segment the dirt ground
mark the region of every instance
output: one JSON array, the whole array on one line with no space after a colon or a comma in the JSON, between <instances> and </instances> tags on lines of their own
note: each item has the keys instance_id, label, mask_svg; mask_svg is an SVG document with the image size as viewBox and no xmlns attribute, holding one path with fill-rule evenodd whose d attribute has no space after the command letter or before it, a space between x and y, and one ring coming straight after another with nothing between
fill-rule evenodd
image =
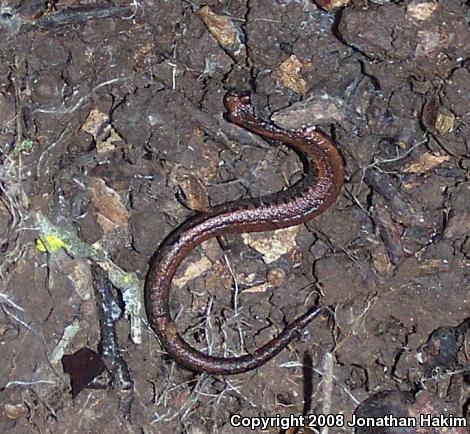
<instances>
[{"instance_id":1,"label":"dirt ground","mask_svg":"<svg viewBox=\"0 0 470 434\"><path fill-rule=\"evenodd\" d=\"M288 432L275 425L265 430L231 426L230 417L339 414L349 421L353 413L366 415L430 413L469 417L470 367L470 4L461 0L355 1L336 9L333 2L321 3L328 11L308 0L214 1L10 1L1 1L0 129L0 277L0 431L12 433L59 432L201 433ZM182 335L197 348L217 354L238 355L259 347L310 306L328 307L331 312L312 321L303 335L274 359L255 371L226 378L193 373L173 363L146 324L139 297L151 256L165 236L194 213L223 202L279 191L300 180L303 171L296 154L282 146L273 146L224 120L222 98L228 89L251 90L258 111L289 129L313 124L333 138L343 154L347 178L336 204L307 224L281 231L229 237L224 252L214 239L203 244L183 262L174 283L171 306ZM129 377L126 385L109 369L92 385L71 395L70 381L61 360L86 347L101 354L100 315L94 267L109 263L137 286L131 327L127 291L116 291L119 307L128 309L116 323L116 336ZM312 432L333 433L354 432L354 428L339 424L328 429L312 426ZM357 433L418 432L414 430L357 429ZM464 433L465 429L450 428L427 432Z\"/></svg>"}]
</instances>

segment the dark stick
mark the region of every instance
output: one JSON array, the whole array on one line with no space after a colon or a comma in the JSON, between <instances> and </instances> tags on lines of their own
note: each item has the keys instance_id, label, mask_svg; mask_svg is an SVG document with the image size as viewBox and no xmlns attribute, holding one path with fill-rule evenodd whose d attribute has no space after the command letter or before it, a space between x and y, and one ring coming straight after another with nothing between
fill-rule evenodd
<instances>
[{"instance_id":1,"label":"dark stick","mask_svg":"<svg viewBox=\"0 0 470 434\"><path fill-rule=\"evenodd\" d=\"M121 310L117 302L111 285L104 271L99 266L93 266L92 270L99 316L101 335L101 352L105 363L112 376L112 383L122 394L120 404L124 411L124 414L129 414L133 399L133 382L126 362L122 356L116 332L116 323L121 316Z\"/></svg>"},{"instance_id":2,"label":"dark stick","mask_svg":"<svg viewBox=\"0 0 470 434\"><path fill-rule=\"evenodd\" d=\"M113 18L121 18L130 17L134 14L132 7L128 6L121 7L109 5L84 5L77 7L63 9L57 12L45 14L36 19L29 17L24 17L17 13L4 13L0 15L0 26L11 33L15 34L32 30L46 31L53 30L68 25L83 24L90 20Z\"/></svg>"}]
</instances>

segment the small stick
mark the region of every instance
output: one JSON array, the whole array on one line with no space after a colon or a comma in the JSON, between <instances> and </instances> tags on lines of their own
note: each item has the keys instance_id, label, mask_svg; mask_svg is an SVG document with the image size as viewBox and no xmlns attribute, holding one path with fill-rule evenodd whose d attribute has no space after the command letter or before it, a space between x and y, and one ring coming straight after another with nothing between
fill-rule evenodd
<instances>
[{"instance_id":1,"label":"small stick","mask_svg":"<svg viewBox=\"0 0 470 434\"><path fill-rule=\"evenodd\" d=\"M116 323L122 315L121 310L117 302L110 283L105 272L98 265L93 265L92 270L101 331L101 354L106 365L112 376L112 382L120 393L120 405L126 415L130 415L130 412L133 400L133 382L127 364L122 355L116 331Z\"/></svg>"},{"instance_id":2,"label":"small stick","mask_svg":"<svg viewBox=\"0 0 470 434\"><path fill-rule=\"evenodd\" d=\"M405 256L398 227L392 219L390 212L383 200L379 197L374 203L373 219L378 229L388 256L393 265L397 265L403 260Z\"/></svg>"},{"instance_id":3,"label":"small stick","mask_svg":"<svg viewBox=\"0 0 470 434\"><path fill-rule=\"evenodd\" d=\"M57 12L45 14L36 19L32 19L29 17L23 17L13 11L9 13L4 12L0 17L0 24L4 30L9 30L11 34L15 34L32 30L47 31L53 30L68 25L83 24L90 20L112 18L129 18L134 16L134 14L132 6L92 5L83 5L76 7L63 9Z\"/></svg>"},{"instance_id":4,"label":"small stick","mask_svg":"<svg viewBox=\"0 0 470 434\"><path fill-rule=\"evenodd\" d=\"M421 225L423 223L424 219L421 213L414 209L410 203L405 198L403 194L394 184L391 177L388 174L374 170L368 170L364 176L364 181L380 195L384 198L395 214L401 219L403 223L413 226Z\"/></svg>"}]
</instances>

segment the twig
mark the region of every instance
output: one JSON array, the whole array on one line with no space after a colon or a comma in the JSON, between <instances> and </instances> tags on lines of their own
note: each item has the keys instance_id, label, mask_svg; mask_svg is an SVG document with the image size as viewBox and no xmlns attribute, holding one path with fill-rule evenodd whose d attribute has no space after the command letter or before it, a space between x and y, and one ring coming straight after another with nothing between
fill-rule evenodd
<instances>
[{"instance_id":1,"label":"twig","mask_svg":"<svg viewBox=\"0 0 470 434\"><path fill-rule=\"evenodd\" d=\"M233 280L232 301L232 305L234 313L233 317L236 321L236 325L239 337L239 343L240 351L243 351L245 344L244 339L243 332L240 326L239 317L239 286L237 278L235 273L232 268L229 260L227 256L224 251L223 256L230 274Z\"/></svg>"},{"instance_id":2,"label":"twig","mask_svg":"<svg viewBox=\"0 0 470 434\"><path fill-rule=\"evenodd\" d=\"M65 327L62 337L52 352L49 358L51 364L56 365L60 363L63 356L65 352L65 349L69 344L73 338L80 329L80 321L76 318L73 323Z\"/></svg>"},{"instance_id":3,"label":"twig","mask_svg":"<svg viewBox=\"0 0 470 434\"><path fill-rule=\"evenodd\" d=\"M356 398L355 397L344 383L336 377L337 376L332 375L332 378L339 387L341 387L350 398L356 405L360 405L360 401ZM295 368L299 367L304 368L308 368L303 364L299 362L287 362L280 365L278 366L285 368ZM323 377L324 373L324 372L314 367L310 367L314 372Z\"/></svg>"},{"instance_id":4,"label":"twig","mask_svg":"<svg viewBox=\"0 0 470 434\"><path fill-rule=\"evenodd\" d=\"M136 15L139 8L142 8L143 10L143 7L138 0L132 0L130 4L130 6L133 10L132 14L130 16L126 17L122 17L122 19L126 20L130 20L135 18Z\"/></svg>"},{"instance_id":5,"label":"twig","mask_svg":"<svg viewBox=\"0 0 470 434\"><path fill-rule=\"evenodd\" d=\"M37 331L28 324L11 312L4 306L2 304L1 308L5 313L7 315L17 322L30 332L39 339L42 344L43 344L45 348L47 345L45 338Z\"/></svg>"},{"instance_id":6,"label":"twig","mask_svg":"<svg viewBox=\"0 0 470 434\"><path fill-rule=\"evenodd\" d=\"M406 224L413 226L424 223L424 218L421 213L414 209L401 191L394 184L390 175L372 170L371 171L367 171L364 177L365 182L384 198L387 203L393 210L396 215Z\"/></svg>"},{"instance_id":7,"label":"twig","mask_svg":"<svg viewBox=\"0 0 470 434\"><path fill-rule=\"evenodd\" d=\"M113 385L115 385L120 394L120 407L126 417L129 417L134 398L133 393L133 382L125 359L123 358L116 331L116 323L119 319L121 315L121 310L113 293L111 285L102 269L97 266L93 266L92 271L96 295L96 299L99 315L101 338L101 353L107 368L111 372Z\"/></svg>"},{"instance_id":8,"label":"twig","mask_svg":"<svg viewBox=\"0 0 470 434\"><path fill-rule=\"evenodd\" d=\"M16 113L16 136L15 145L19 146L23 139L23 108L21 94L21 79L20 70L21 66L19 61L15 55L14 72L14 77L13 81L15 93ZM21 154L19 154L20 159ZM20 164L21 167L21 161Z\"/></svg>"},{"instance_id":9,"label":"twig","mask_svg":"<svg viewBox=\"0 0 470 434\"><path fill-rule=\"evenodd\" d=\"M129 19L135 16L136 10L133 11L134 2L131 6L95 5L83 5L76 7L63 9L57 12L45 14L35 20L30 17L20 15L12 9L2 14L0 18L0 25L2 25L2 30L13 36L17 36L17 34L35 30L42 31L51 31L67 25L71 25L84 24L91 20L113 18Z\"/></svg>"},{"instance_id":10,"label":"twig","mask_svg":"<svg viewBox=\"0 0 470 434\"><path fill-rule=\"evenodd\" d=\"M36 220L40 229L40 237L49 252L52 252L58 248L50 245L51 240L60 247L65 249L69 255L73 257L88 258L97 263L101 268L107 272L111 283L122 291L123 300L125 304L126 312L130 319L131 325L131 339L137 344L141 343L142 326L141 319L142 301L141 303L142 284L137 277L136 273L124 271L110 260L108 253L104 247L98 242L90 245L82 241L71 231L65 228L53 225L46 217L39 213L36 213Z\"/></svg>"},{"instance_id":11,"label":"twig","mask_svg":"<svg viewBox=\"0 0 470 434\"><path fill-rule=\"evenodd\" d=\"M18 310L22 312L24 312L24 308L17 304L13 301L5 294L1 292L0 293L0 304L5 303L9 304L9 305Z\"/></svg>"},{"instance_id":12,"label":"twig","mask_svg":"<svg viewBox=\"0 0 470 434\"><path fill-rule=\"evenodd\" d=\"M370 168L378 168L379 165L384 164L395 162L396 162L405 158L415 149L421 145L427 142L427 139L425 139L419 142L418 142L402 153L397 155L398 156L388 159L376 160L365 168L363 169L364 171ZM424 137L426 137L427 133L426 134L425 132Z\"/></svg>"},{"instance_id":13,"label":"twig","mask_svg":"<svg viewBox=\"0 0 470 434\"><path fill-rule=\"evenodd\" d=\"M319 385L319 387L322 391L323 400L322 403L322 414L327 415L331 413L331 401L333 386L333 375L334 359L332 353L328 352L324 355L323 368L323 375L322 380ZM321 434L328 434L329 430L329 426L325 425L321 430Z\"/></svg>"},{"instance_id":14,"label":"twig","mask_svg":"<svg viewBox=\"0 0 470 434\"><path fill-rule=\"evenodd\" d=\"M60 142L63 138L65 134L69 131L69 126L67 125L61 132L58 138L45 149L41 154L38 160L36 173L36 177L39 178L41 174L42 166L43 161L47 154L51 152Z\"/></svg>"},{"instance_id":15,"label":"twig","mask_svg":"<svg viewBox=\"0 0 470 434\"><path fill-rule=\"evenodd\" d=\"M256 404L246 396L240 392L240 386L234 386L229 380L225 380L225 383L228 387L229 388L225 390L228 392L233 391L239 396L246 402L252 406L253 408L257 408L259 406Z\"/></svg>"},{"instance_id":16,"label":"twig","mask_svg":"<svg viewBox=\"0 0 470 434\"><path fill-rule=\"evenodd\" d=\"M213 296L211 296L207 304L205 311L205 337L207 345L207 350L209 355L211 355L213 346L212 331L211 314L214 300Z\"/></svg>"},{"instance_id":17,"label":"twig","mask_svg":"<svg viewBox=\"0 0 470 434\"><path fill-rule=\"evenodd\" d=\"M381 195L390 206L396 214L402 218L404 222L412 225L421 224L424 220L421 214L416 211L405 199L399 189L395 187L390 176L391 172L387 172L379 167L382 164L395 162L405 158L415 149L419 146L427 142L427 138L417 143L401 154L393 158L381 160L377 160L362 169L362 176L360 181L358 195L364 182Z\"/></svg>"},{"instance_id":18,"label":"twig","mask_svg":"<svg viewBox=\"0 0 470 434\"><path fill-rule=\"evenodd\" d=\"M181 415L180 421L184 420L189 414L190 411L193 410L194 406L198 399L198 392L201 388L205 386L205 384L209 378L206 374L201 374L198 378L189 398L185 402L174 414L168 417L156 419L151 422L154 423L158 421L163 419L165 422L169 422L177 417Z\"/></svg>"},{"instance_id":19,"label":"twig","mask_svg":"<svg viewBox=\"0 0 470 434\"><path fill-rule=\"evenodd\" d=\"M12 387L15 386L30 386L34 385L43 384L55 385L56 383L52 381L46 380L29 380L31 381L23 380L12 380L14 381L9 381L3 388L3 389L7 389Z\"/></svg>"},{"instance_id":20,"label":"twig","mask_svg":"<svg viewBox=\"0 0 470 434\"><path fill-rule=\"evenodd\" d=\"M60 109L52 108L38 108L32 111L34 113L38 113L55 114L62 115L71 114L81 107L87 99L89 99L95 92L101 88L115 83L121 81L125 81L130 79L130 77L118 77L101 83L97 85L88 93L80 98L73 106Z\"/></svg>"},{"instance_id":21,"label":"twig","mask_svg":"<svg viewBox=\"0 0 470 434\"><path fill-rule=\"evenodd\" d=\"M382 198L378 197L379 198L374 198L373 217L388 256L392 264L397 265L402 261L405 255L399 230Z\"/></svg>"}]
</instances>

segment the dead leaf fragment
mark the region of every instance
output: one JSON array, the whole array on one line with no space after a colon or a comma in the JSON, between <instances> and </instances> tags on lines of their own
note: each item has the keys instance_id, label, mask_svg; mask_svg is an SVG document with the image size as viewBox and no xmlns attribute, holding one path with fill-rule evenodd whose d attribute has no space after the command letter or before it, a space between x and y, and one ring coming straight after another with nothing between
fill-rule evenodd
<instances>
[{"instance_id":1,"label":"dead leaf fragment","mask_svg":"<svg viewBox=\"0 0 470 434\"><path fill-rule=\"evenodd\" d=\"M454 126L455 119L455 115L449 112L445 111L439 111L436 118L434 126L437 131L442 135L452 131Z\"/></svg>"},{"instance_id":2,"label":"dead leaf fragment","mask_svg":"<svg viewBox=\"0 0 470 434\"><path fill-rule=\"evenodd\" d=\"M317 95L302 101L293 104L287 108L273 114L271 118L275 123L287 129L296 129L302 126L312 126L327 123L336 122L347 127L349 123L344 103L341 99L324 94L325 95Z\"/></svg>"},{"instance_id":3,"label":"dead leaf fragment","mask_svg":"<svg viewBox=\"0 0 470 434\"><path fill-rule=\"evenodd\" d=\"M184 195L184 202L187 207L194 211L205 212L209 211L210 205L208 195L206 190L204 186L200 180L193 175L188 173L182 176L179 180L179 185Z\"/></svg>"},{"instance_id":4,"label":"dead leaf fragment","mask_svg":"<svg viewBox=\"0 0 470 434\"><path fill-rule=\"evenodd\" d=\"M117 142L122 142L123 140L110 123L109 116L95 109L91 110L86 120L81 129L86 132L92 135L95 140L98 154L100 154L114 150Z\"/></svg>"},{"instance_id":5,"label":"dead leaf fragment","mask_svg":"<svg viewBox=\"0 0 470 434\"><path fill-rule=\"evenodd\" d=\"M304 67L304 65L294 54L282 62L278 70L273 73L274 77L280 81L284 86L296 93L303 95L307 92L307 88L308 84L306 80L302 77L302 70Z\"/></svg>"},{"instance_id":6,"label":"dead leaf fragment","mask_svg":"<svg viewBox=\"0 0 470 434\"><path fill-rule=\"evenodd\" d=\"M449 271L450 265L449 261L440 259L427 259L419 263L419 268L423 273L430 274L445 272Z\"/></svg>"},{"instance_id":7,"label":"dead leaf fragment","mask_svg":"<svg viewBox=\"0 0 470 434\"><path fill-rule=\"evenodd\" d=\"M94 109L95 110L91 110L87 118L82 126L81 130L90 134L94 137L98 134L98 131L102 128L104 124L108 122L109 120L108 116L98 110Z\"/></svg>"},{"instance_id":8,"label":"dead leaf fragment","mask_svg":"<svg viewBox=\"0 0 470 434\"><path fill-rule=\"evenodd\" d=\"M411 164L407 166L403 169L403 172L408 173L422 174L445 162L450 160L450 156L438 155L433 154L428 152L428 153L423 154L419 157L419 161Z\"/></svg>"},{"instance_id":9,"label":"dead leaf fragment","mask_svg":"<svg viewBox=\"0 0 470 434\"><path fill-rule=\"evenodd\" d=\"M144 66L148 55L156 51L155 47L155 43L151 41L146 41L148 42L144 45L139 47L134 51L134 56L133 54L134 59L136 62L136 68L141 70Z\"/></svg>"},{"instance_id":10,"label":"dead leaf fragment","mask_svg":"<svg viewBox=\"0 0 470 434\"><path fill-rule=\"evenodd\" d=\"M270 233L269 235L256 233L247 233L241 234L245 243L262 254L264 257L264 261L268 264L273 262L283 255L288 253L289 251L297 246L295 239L297 234L300 230L300 226L293 226L291 227L277 230Z\"/></svg>"},{"instance_id":11,"label":"dead leaf fragment","mask_svg":"<svg viewBox=\"0 0 470 434\"><path fill-rule=\"evenodd\" d=\"M77 294L82 300L86 301L91 299L93 292L91 269L87 261L82 258L78 258L71 261L71 266L70 273L66 274L71 281Z\"/></svg>"},{"instance_id":12,"label":"dead leaf fragment","mask_svg":"<svg viewBox=\"0 0 470 434\"><path fill-rule=\"evenodd\" d=\"M105 233L117 228L128 224L129 217L128 212L124 206L118 193L106 185L103 179L95 178L92 184L91 191L91 199L96 211L97 222Z\"/></svg>"},{"instance_id":13,"label":"dead leaf fragment","mask_svg":"<svg viewBox=\"0 0 470 434\"><path fill-rule=\"evenodd\" d=\"M182 276L173 279L173 283L179 288L184 287L187 283L196 278L200 276L204 273L211 269L211 263L205 256L201 256L199 260L191 263L185 270Z\"/></svg>"},{"instance_id":14,"label":"dead leaf fragment","mask_svg":"<svg viewBox=\"0 0 470 434\"><path fill-rule=\"evenodd\" d=\"M268 291L272 286L270 283L266 282L260 284L254 285L242 291L242 295L243 294L264 293Z\"/></svg>"},{"instance_id":15,"label":"dead leaf fragment","mask_svg":"<svg viewBox=\"0 0 470 434\"><path fill-rule=\"evenodd\" d=\"M6 418L10 420L17 420L24 416L28 413L28 410L25 404L21 403L15 404L5 403L3 406L3 413Z\"/></svg>"},{"instance_id":16,"label":"dead leaf fragment","mask_svg":"<svg viewBox=\"0 0 470 434\"><path fill-rule=\"evenodd\" d=\"M93 287L90 266L87 260L83 258L72 258L60 249L54 253L54 269L61 270L61 275L66 275L73 289L82 301L91 300L93 293ZM63 284L61 279L56 282L57 277L51 277L51 283L61 285Z\"/></svg>"},{"instance_id":17,"label":"dead leaf fragment","mask_svg":"<svg viewBox=\"0 0 470 434\"><path fill-rule=\"evenodd\" d=\"M230 17L221 15L216 15L208 6L204 6L196 11L195 15L199 17L204 23L209 31L221 46L230 50L235 50L239 48L241 44L239 34Z\"/></svg>"},{"instance_id":18,"label":"dead leaf fragment","mask_svg":"<svg viewBox=\"0 0 470 434\"><path fill-rule=\"evenodd\" d=\"M407 10L407 15L410 19L418 21L424 21L430 18L437 8L439 4L432 2L428 2L414 1L408 5Z\"/></svg>"},{"instance_id":19,"label":"dead leaf fragment","mask_svg":"<svg viewBox=\"0 0 470 434\"><path fill-rule=\"evenodd\" d=\"M450 43L450 37L441 27L437 26L433 26L423 30L419 30L416 37L417 41L415 52L416 57L430 57L435 55L449 47Z\"/></svg>"},{"instance_id":20,"label":"dead leaf fragment","mask_svg":"<svg viewBox=\"0 0 470 434\"><path fill-rule=\"evenodd\" d=\"M12 218L8 209L5 204L1 201L0 202L0 245L4 243L7 240Z\"/></svg>"},{"instance_id":21,"label":"dead leaf fragment","mask_svg":"<svg viewBox=\"0 0 470 434\"><path fill-rule=\"evenodd\" d=\"M375 269L379 274L387 274L391 272L393 268L393 266L383 244L379 242L376 247L371 250L372 258L372 262Z\"/></svg>"},{"instance_id":22,"label":"dead leaf fragment","mask_svg":"<svg viewBox=\"0 0 470 434\"><path fill-rule=\"evenodd\" d=\"M285 270L279 267L274 267L269 270L267 274L267 281L272 285L275 287L280 287L286 283L286 281L287 275Z\"/></svg>"},{"instance_id":23,"label":"dead leaf fragment","mask_svg":"<svg viewBox=\"0 0 470 434\"><path fill-rule=\"evenodd\" d=\"M315 2L318 6L327 11L332 11L345 6L349 4L351 0L316 0Z\"/></svg>"}]
</instances>

